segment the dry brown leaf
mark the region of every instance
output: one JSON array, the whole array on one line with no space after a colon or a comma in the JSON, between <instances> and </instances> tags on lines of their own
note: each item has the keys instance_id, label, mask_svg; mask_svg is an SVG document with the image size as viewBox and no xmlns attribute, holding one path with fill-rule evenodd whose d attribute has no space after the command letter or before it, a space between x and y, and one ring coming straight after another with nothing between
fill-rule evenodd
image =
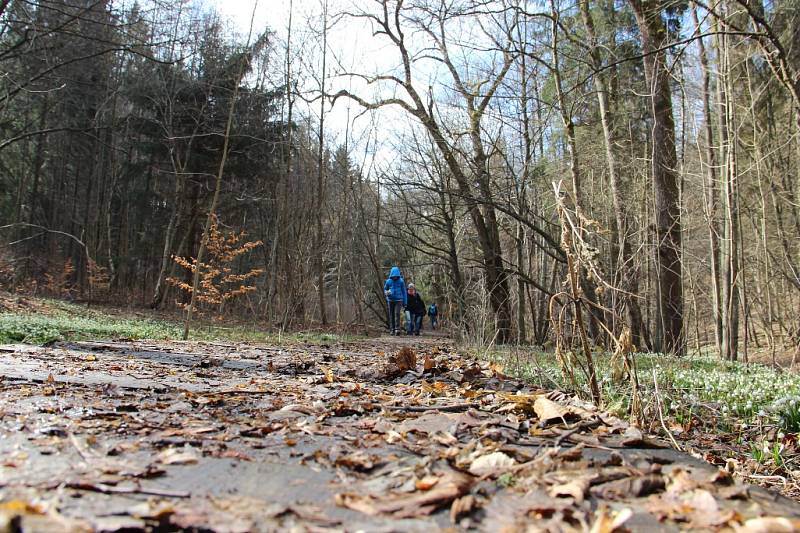
<instances>
[{"instance_id":1,"label":"dry brown leaf","mask_svg":"<svg viewBox=\"0 0 800 533\"><path fill-rule=\"evenodd\" d=\"M597 517L590 530L590 533L612 533L623 526L626 521L633 515L633 511L629 507L618 511L612 511L603 505L598 512Z\"/></svg>"},{"instance_id":2,"label":"dry brown leaf","mask_svg":"<svg viewBox=\"0 0 800 533\"><path fill-rule=\"evenodd\" d=\"M690 499L686 500L686 505L691 511L687 514L690 519L690 523L694 528L701 529L716 528L725 525L739 517L738 513L732 510L721 510L715 498L709 491L702 489L696 489L692 494Z\"/></svg>"},{"instance_id":3,"label":"dry brown leaf","mask_svg":"<svg viewBox=\"0 0 800 533\"><path fill-rule=\"evenodd\" d=\"M669 474L668 490L670 493L681 494L695 489L699 484L697 480L693 479L687 471L679 467L675 467Z\"/></svg>"},{"instance_id":4,"label":"dry brown leaf","mask_svg":"<svg viewBox=\"0 0 800 533\"><path fill-rule=\"evenodd\" d=\"M498 475L504 472L517 464L515 460L502 452L494 452L489 454L479 457L472 462L469 468L469 472L475 476Z\"/></svg>"},{"instance_id":5,"label":"dry brown leaf","mask_svg":"<svg viewBox=\"0 0 800 533\"><path fill-rule=\"evenodd\" d=\"M644 436L641 430L634 426L629 426L625 431L622 437L622 445L624 446L633 447L642 445L644 442Z\"/></svg>"},{"instance_id":6,"label":"dry brown leaf","mask_svg":"<svg viewBox=\"0 0 800 533\"><path fill-rule=\"evenodd\" d=\"M380 460L376 455L369 454L360 450L352 453L345 454L336 458L334 464L358 471L364 472L373 469Z\"/></svg>"},{"instance_id":7,"label":"dry brown leaf","mask_svg":"<svg viewBox=\"0 0 800 533\"><path fill-rule=\"evenodd\" d=\"M568 482L552 486L548 491L550 496L555 497L572 497L578 503L582 503L589 488L590 482L590 478L584 476L572 480Z\"/></svg>"},{"instance_id":8,"label":"dry brown leaf","mask_svg":"<svg viewBox=\"0 0 800 533\"><path fill-rule=\"evenodd\" d=\"M416 479L415 486L417 490L425 491L429 490L437 484L440 478L431 474L420 479Z\"/></svg>"},{"instance_id":9,"label":"dry brown leaf","mask_svg":"<svg viewBox=\"0 0 800 533\"><path fill-rule=\"evenodd\" d=\"M396 363L398 367L401 371L414 370L416 367L416 355L415 351L411 348L406 346L399 351L396 356Z\"/></svg>"},{"instance_id":10,"label":"dry brown leaf","mask_svg":"<svg viewBox=\"0 0 800 533\"><path fill-rule=\"evenodd\" d=\"M611 500L615 500L645 496L651 494L664 490L665 484L663 476L651 474L643 476L630 477L609 482L591 488L591 493L600 498Z\"/></svg>"},{"instance_id":11,"label":"dry brown leaf","mask_svg":"<svg viewBox=\"0 0 800 533\"><path fill-rule=\"evenodd\" d=\"M450 516L451 522L456 523L457 521L462 515L470 513L476 506L477 502L473 495L466 495L454 500L450 509Z\"/></svg>"},{"instance_id":12,"label":"dry brown leaf","mask_svg":"<svg viewBox=\"0 0 800 533\"><path fill-rule=\"evenodd\" d=\"M430 356L426 354L424 360L424 371L428 371L434 368L435 364L433 360Z\"/></svg>"},{"instance_id":13,"label":"dry brown leaf","mask_svg":"<svg viewBox=\"0 0 800 533\"><path fill-rule=\"evenodd\" d=\"M191 449L167 448L157 455L157 459L161 464L168 465L180 465L197 463L199 458L196 452Z\"/></svg>"},{"instance_id":14,"label":"dry brown leaf","mask_svg":"<svg viewBox=\"0 0 800 533\"><path fill-rule=\"evenodd\" d=\"M338 505L370 515L390 514L399 518L408 518L428 515L467 492L471 488L473 481L469 476L454 471L446 473L433 488L427 491L417 492L410 494L392 494L378 498L370 496L350 493L341 493L336 495L336 501Z\"/></svg>"},{"instance_id":15,"label":"dry brown leaf","mask_svg":"<svg viewBox=\"0 0 800 533\"><path fill-rule=\"evenodd\" d=\"M197 426L199 427L179 428L169 428L159 433L160 438L164 438L177 436L198 435L217 431L217 428L213 426Z\"/></svg>"},{"instance_id":16,"label":"dry brown leaf","mask_svg":"<svg viewBox=\"0 0 800 533\"><path fill-rule=\"evenodd\" d=\"M542 396L536 398L533 409L542 423L559 422L566 422L567 418L572 417L572 413L569 408L565 407Z\"/></svg>"},{"instance_id":17,"label":"dry brown leaf","mask_svg":"<svg viewBox=\"0 0 800 533\"><path fill-rule=\"evenodd\" d=\"M747 520L741 526L734 528L739 533L788 533L800 531L800 520L783 517L760 517Z\"/></svg>"}]
</instances>

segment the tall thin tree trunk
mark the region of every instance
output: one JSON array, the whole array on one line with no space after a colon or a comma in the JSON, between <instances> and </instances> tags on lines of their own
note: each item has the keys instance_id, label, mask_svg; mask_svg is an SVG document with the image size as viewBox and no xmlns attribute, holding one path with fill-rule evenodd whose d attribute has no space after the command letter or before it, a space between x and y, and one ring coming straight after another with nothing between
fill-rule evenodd
<instances>
[{"instance_id":1,"label":"tall thin tree trunk","mask_svg":"<svg viewBox=\"0 0 800 533\"><path fill-rule=\"evenodd\" d=\"M623 194L624 185L618 170L614 124L614 116L611 99L603 69L602 61L596 35L594 22L589 7L588 0L580 0L579 5L582 17L590 42L590 56L594 73L593 79L597 95L604 138L606 162L609 174L616 226L617 262L620 282L620 305L626 312L632 340L636 346L643 347L642 316L638 301L639 277L637 264L635 264L630 242L628 212Z\"/></svg>"},{"instance_id":2,"label":"tall thin tree trunk","mask_svg":"<svg viewBox=\"0 0 800 533\"><path fill-rule=\"evenodd\" d=\"M722 318L720 296L720 289L719 226L717 220L717 204L718 198L717 175L716 171L717 161L713 135L713 114L711 104L711 79L708 59L703 37L698 39L698 51L703 78L702 87L702 93L704 124L704 136L707 170L705 176L705 185L704 189L706 217L709 235L709 254L711 265L711 285L715 339L717 352L722 354ZM696 34L701 35L702 31L695 6L692 11Z\"/></svg>"},{"instance_id":3,"label":"tall thin tree trunk","mask_svg":"<svg viewBox=\"0 0 800 533\"><path fill-rule=\"evenodd\" d=\"M645 72L650 94L653 123L652 138L652 171L656 234L656 265L659 285L658 324L661 333L657 350L682 355L685 351L685 339L683 323L683 291L682 276L680 195L671 88L663 46L668 42L668 35L662 19L660 3L655 0L628 0L635 15L642 39Z\"/></svg>"},{"instance_id":4,"label":"tall thin tree trunk","mask_svg":"<svg viewBox=\"0 0 800 533\"><path fill-rule=\"evenodd\" d=\"M738 175L734 134L735 130L735 112L731 95L733 88L730 55L729 37L723 34L718 36L719 47L717 53L720 64L720 101L723 111L721 119L723 123L722 131L725 149L723 189L724 211L724 240L722 250L722 317L723 331L721 356L729 360L736 360L738 356L739 314L740 305L739 250Z\"/></svg>"},{"instance_id":5,"label":"tall thin tree trunk","mask_svg":"<svg viewBox=\"0 0 800 533\"><path fill-rule=\"evenodd\" d=\"M326 162L324 155L325 86L326 80L327 45L327 11L328 7L327 0L324 0L323 7L322 61L320 109L318 147L317 191L316 228L316 263L319 305L320 309L320 317L322 325L327 325L326 301L325 296L325 270L323 248L323 216L325 204L325 193L324 182Z\"/></svg>"}]
</instances>

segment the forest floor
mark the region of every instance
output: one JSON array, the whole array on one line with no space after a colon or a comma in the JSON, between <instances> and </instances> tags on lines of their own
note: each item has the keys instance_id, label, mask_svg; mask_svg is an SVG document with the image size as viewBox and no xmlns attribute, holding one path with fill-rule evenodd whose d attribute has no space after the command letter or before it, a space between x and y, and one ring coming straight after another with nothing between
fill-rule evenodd
<instances>
[{"instance_id":1,"label":"forest floor","mask_svg":"<svg viewBox=\"0 0 800 533\"><path fill-rule=\"evenodd\" d=\"M261 343L149 341L57 341L44 345L0 345L0 531L428 531L437 529L456 531L548 531L680 530L789 531L800 526L800 505L764 488L739 483L724 471L672 449L625 422L567 395L545 391L503 374L501 367L465 356L446 338L427 335L420 337L384 337L341 342L267 344Z\"/></svg>"}]
</instances>

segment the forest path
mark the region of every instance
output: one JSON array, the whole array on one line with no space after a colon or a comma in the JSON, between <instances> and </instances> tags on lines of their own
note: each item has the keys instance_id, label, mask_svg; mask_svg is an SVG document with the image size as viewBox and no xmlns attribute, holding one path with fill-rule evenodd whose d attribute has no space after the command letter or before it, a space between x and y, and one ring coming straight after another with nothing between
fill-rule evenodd
<instances>
[{"instance_id":1,"label":"forest path","mask_svg":"<svg viewBox=\"0 0 800 533\"><path fill-rule=\"evenodd\" d=\"M22 345L0 346L0 531L220 531L470 531L527 531L530 526L556 531L609 531L621 524L632 530L717 530L779 524L778 515L800 522L800 505L758 487L742 485L707 464L667 448L619 420L565 395L538 390L502 374L502 369L466 358L444 337L425 335L418 337L384 337L348 343L273 345L185 342L72 342L43 347ZM416 368L405 371L389 358L405 347L416 352Z\"/></svg>"}]
</instances>

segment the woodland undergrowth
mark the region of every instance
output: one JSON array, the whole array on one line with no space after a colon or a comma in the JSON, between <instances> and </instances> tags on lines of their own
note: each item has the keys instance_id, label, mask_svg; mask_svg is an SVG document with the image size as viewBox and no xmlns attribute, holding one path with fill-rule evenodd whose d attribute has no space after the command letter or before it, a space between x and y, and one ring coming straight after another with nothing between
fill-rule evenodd
<instances>
[{"instance_id":1,"label":"woodland undergrowth","mask_svg":"<svg viewBox=\"0 0 800 533\"><path fill-rule=\"evenodd\" d=\"M596 351L593 358L598 385L601 392L601 407L640 425L643 429L666 438L676 447L691 453L753 482L771 486L796 499L800 496L800 457L798 442L800 430L800 375L795 372L756 363L747 364L720 360L706 355L679 358L657 354L631 354L639 379L638 395L641 406L634 408L634 388L627 374L620 374L615 355ZM576 394L587 399L592 399L590 383L580 371L567 375L555 354L533 348L514 347L480 352L483 356L502 366L506 374L528 380L544 389L554 389Z\"/></svg>"}]
</instances>

